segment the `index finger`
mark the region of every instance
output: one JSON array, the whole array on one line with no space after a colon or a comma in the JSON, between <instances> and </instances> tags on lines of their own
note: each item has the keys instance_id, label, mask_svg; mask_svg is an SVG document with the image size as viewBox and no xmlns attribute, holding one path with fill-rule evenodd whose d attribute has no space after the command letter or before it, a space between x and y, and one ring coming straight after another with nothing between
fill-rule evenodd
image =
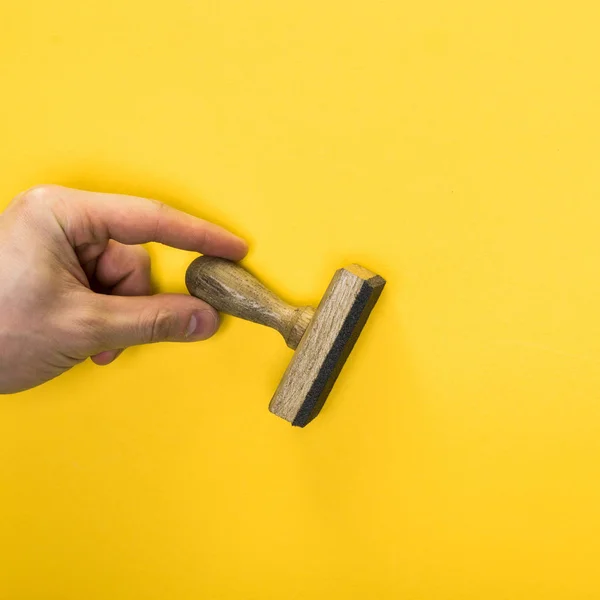
<instances>
[{"instance_id":1,"label":"index finger","mask_svg":"<svg viewBox=\"0 0 600 600\"><path fill-rule=\"evenodd\" d=\"M62 224L67 234L73 236L74 245L97 242L99 236L115 240L124 244L141 244L149 242L158 242L176 248L236 260L243 258L248 250L247 242L221 227L157 201L133 196L82 191L68 188L59 188L58 194L63 201L61 210L70 212L72 207L78 214L76 220L69 214Z\"/></svg>"}]
</instances>

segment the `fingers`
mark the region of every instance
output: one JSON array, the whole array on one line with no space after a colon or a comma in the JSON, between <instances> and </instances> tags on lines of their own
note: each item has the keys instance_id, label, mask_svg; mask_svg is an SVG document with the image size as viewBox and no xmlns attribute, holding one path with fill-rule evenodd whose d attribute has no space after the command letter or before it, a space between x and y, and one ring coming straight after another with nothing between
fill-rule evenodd
<instances>
[{"instance_id":1,"label":"fingers","mask_svg":"<svg viewBox=\"0 0 600 600\"><path fill-rule=\"evenodd\" d=\"M107 246L96 262L94 277L101 288L108 290L114 295L129 296L142 296L149 295L151 291L150 264L150 258L147 251L141 246L128 246L110 239Z\"/></svg>"},{"instance_id":2,"label":"fingers","mask_svg":"<svg viewBox=\"0 0 600 600\"><path fill-rule=\"evenodd\" d=\"M55 186L41 186L24 193L18 201L24 215L38 223L44 223L39 215L46 215L48 227L66 235L88 277L92 275L101 286L116 295L92 294L85 288L86 300L79 317L84 331L82 337L73 341L73 355L91 356L96 364L108 364L129 346L162 341L190 341L207 339L218 330L218 315L214 309L198 299L188 295L150 295L149 257L137 245L154 241L181 249L238 260L248 252L246 242L222 228L155 201L131 196L88 192Z\"/></svg>"},{"instance_id":3,"label":"fingers","mask_svg":"<svg viewBox=\"0 0 600 600\"><path fill-rule=\"evenodd\" d=\"M91 357L91 360L96 364L100 366L105 366L113 362L123 351L122 349L118 350L110 350L101 352Z\"/></svg>"},{"instance_id":4,"label":"fingers","mask_svg":"<svg viewBox=\"0 0 600 600\"><path fill-rule=\"evenodd\" d=\"M128 246L110 239L104 251L95 261L95 267L92 279L94 286L116 295L129 296L142 296L149 295L151 291L150 266L150 258L147 251L141 246ZM109 350L94 355L90 358L95 364L103 366L111 363L122 353L123 349Z\"/></svg>"},{"instance_id":5,"label":"fingers","mask_svg":"<svg viewBox=\"0 0 600 600\"><path fill-rule=\"evenodd\" d=\"M113 360L116 356L107 355L106 351L137 345L165 341L179 342L204 340L212 336L217 331L219 323L218 315L214 309L200 300L191 296L175 294L161 294L153 296L129 297L95 295L93 301L96 305L94 309L98 316L91 335L97 348L93 350L96 359L102 362Z\"/></svg>"},{"instance_id":6,"label":"fingers","mask_svg":"<svg viewBox=\"0 0 600 600\"><path fill-rule=\"evenodd\" d=\"M76 190L68 188L56 188L55 193L60 195L61 202L56 202L54 208L62 226L70 237L74 246L99 242L98 237L115 240L124 244L141 244L149 242L159 242L172 247L235 260L243 258L248 251L247 242L220 227L156 201L132 196L98 193ZM78 212L77 218L67 213L75 206Z\"/></svg>"}]
</instances>

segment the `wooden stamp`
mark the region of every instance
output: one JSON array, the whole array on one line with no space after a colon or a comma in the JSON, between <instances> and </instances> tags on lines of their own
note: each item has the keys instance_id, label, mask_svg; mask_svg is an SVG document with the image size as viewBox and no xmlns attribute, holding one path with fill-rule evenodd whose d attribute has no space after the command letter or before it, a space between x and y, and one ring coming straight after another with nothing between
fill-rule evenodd
<instances>
[{"instance_id":1,"label":"wooden stamp","mask_svg":"<svg viewBox=\"0 0 600 600\"><path fill-rule=\"evenodd\" d=\"M270 327L280 332L289 347L296 350L269 405L270 411L295 426L303 427L317 416L338 376L385 284L382 277L358 265L352 265L337 271L317 308L291 306L281 300L238 263L215 257L200 256L191 263L186 274L186 285L191 294L203 300L221 312Z\"/></svg>"}]
</instances>

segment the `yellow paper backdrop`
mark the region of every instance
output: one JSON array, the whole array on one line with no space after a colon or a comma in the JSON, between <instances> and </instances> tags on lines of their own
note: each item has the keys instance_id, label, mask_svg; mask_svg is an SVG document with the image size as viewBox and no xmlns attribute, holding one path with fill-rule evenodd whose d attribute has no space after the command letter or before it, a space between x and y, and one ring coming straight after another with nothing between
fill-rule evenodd
<instances>
[{"instance_id":1,"label":"yellow paper backdrop","mask_svg":"<svg viewBox=\"0 0 600 600\"><path fill-rule=\"evenodd\" d=\"M585 599L600 598L600 100L598 2L453 1L113 0L3 1L0 7L0 205L31 184L45 183L150 196L226 225L252 242L248 265L291 302L318 302L335 269L355 260L380 273L390 282L320 418L301 431L269 414L267 404L291 355L276 332L228 318L219 336L206 343L135 348L106 369L87 364L32 392L0 399L0 596L1 600L382 599L430 600ZM184 292L183 275L193 255L156 246L151 249L159 289Z\"/></svg>"}]
</instances>

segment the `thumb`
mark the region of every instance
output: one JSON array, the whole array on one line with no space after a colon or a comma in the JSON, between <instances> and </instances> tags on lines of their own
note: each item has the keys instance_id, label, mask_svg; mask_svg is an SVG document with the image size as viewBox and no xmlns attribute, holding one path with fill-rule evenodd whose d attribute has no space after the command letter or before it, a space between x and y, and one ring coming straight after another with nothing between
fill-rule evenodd
<instances>
[{"instance_id":1,"label":"thumb","mask_svg":"<svg viewBox=\"0 0 600 600\"><path fill-rule=\"evenodd\" d=\"M96 332L96 338L103 350L123 348L136 345L167 341L194 341L207 339L217 331L219 324L218 313L210 306L197 298L181 294L160 294L152 296L127 297L123 296L97 296L101 301L101 309L104 316L100 330Z\"/></svg>"}]
</instances>

